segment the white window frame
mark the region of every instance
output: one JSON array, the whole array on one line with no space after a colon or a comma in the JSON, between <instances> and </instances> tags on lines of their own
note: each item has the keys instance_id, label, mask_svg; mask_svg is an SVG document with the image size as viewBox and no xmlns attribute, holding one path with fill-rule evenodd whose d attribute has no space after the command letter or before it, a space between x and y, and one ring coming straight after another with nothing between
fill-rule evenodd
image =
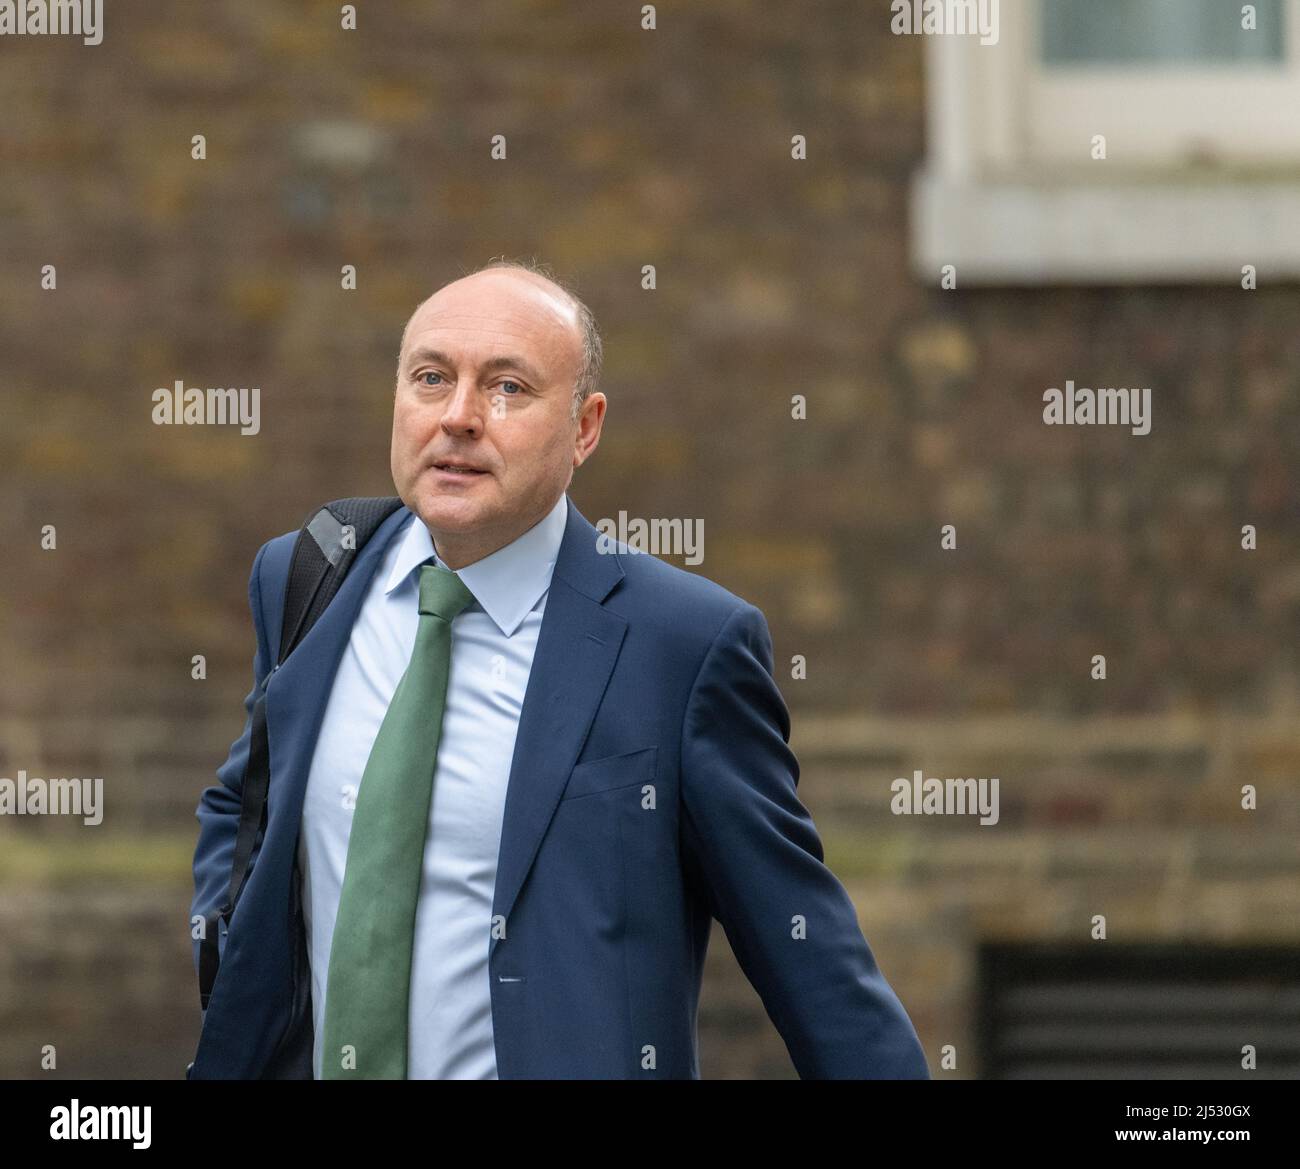
<instances>
[{"instance_id":1,"label":"white window frame","mask_svg":"<svg viewBox=\"0 0 1300 1169\"><path fill-rule=\"evenodd\" d=\"M1300 276L1300 0L1286 0L1288 51L1285 65L1139 63L1044 70L1038 59L1037 0L1002 3L999 41L985 46L975 36L926 36L928 159L912 190L912 255L917 276L936 282L945 265L955 265L960 284L1240 282L1243 265L1255 265L1261 280ZM1107 160L1095 162L1090 155L1093 134L1106 135Z\"/></svg>"}]
</instances>

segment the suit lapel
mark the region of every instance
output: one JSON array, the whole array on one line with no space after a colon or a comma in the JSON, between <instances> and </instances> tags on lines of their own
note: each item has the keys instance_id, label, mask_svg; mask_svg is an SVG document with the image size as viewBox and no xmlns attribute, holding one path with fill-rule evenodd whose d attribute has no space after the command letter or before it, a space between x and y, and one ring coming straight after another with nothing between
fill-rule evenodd
<instances>
[{"instance_id":1,"label":"suit lapel","mask_svg":"<svg viewBox=\"0 0 1300 1169\"><path fill-rule=\"evenodd\" d=\"M617 556L598 552L596 530L569 499L565 533L550 586L520 718L507 792L492 916L507 921L580 752L610 678L626 632L627 620L603 607L603 602L623 575ZM491 945L493 953L499 938L494 930Z\"/></svg>"}]
</instances>

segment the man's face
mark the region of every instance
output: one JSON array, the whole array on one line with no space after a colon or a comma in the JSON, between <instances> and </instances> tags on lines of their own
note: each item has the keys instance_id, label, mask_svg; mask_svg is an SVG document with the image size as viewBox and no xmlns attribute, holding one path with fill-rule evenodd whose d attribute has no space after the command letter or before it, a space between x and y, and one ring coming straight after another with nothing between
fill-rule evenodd
<instances>
[{"instance_id":1,"label":"man's face","mask_svg":"<svg viewBox=\"0 0 1300 1169\"><path fill-rule=\"evenodd\" d=\"M603 395L591 394L578 421L571 419L573 389L583 354L577 311L560 291L532 274L490 270L450 283L421 305L412 316L403 339L395 394L391 465L398 496L428 525L441 556L446 546L465 564L506 544L540 520L568 486L574 469L595 449L604 407Z\"/></svg>"}]
</instances>

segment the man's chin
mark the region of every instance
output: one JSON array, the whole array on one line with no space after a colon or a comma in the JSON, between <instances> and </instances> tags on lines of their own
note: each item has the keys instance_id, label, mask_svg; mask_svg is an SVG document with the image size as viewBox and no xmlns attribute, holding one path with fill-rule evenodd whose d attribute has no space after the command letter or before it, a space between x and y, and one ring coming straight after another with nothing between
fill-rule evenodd
<instances>
[{"instance_id":1,"label":"man's chin","mask_svg":"<svg viewBox=\"0 0 1300 1169\"><path fill-rule=\"evenodd\" d=\"M471 531L481 526L488 512L482 502L459 495L454 496L444 492L434 492L417 497L417 511L427 526L449 532Z\"/></svg>"}]
</instances>

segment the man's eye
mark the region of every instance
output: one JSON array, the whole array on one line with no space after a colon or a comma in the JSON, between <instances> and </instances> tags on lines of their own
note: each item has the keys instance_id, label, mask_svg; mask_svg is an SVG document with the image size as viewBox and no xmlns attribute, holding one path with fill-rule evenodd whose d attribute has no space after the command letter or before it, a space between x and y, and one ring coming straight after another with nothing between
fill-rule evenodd
<instances>
[{"instance_id":1,"label":"man's eye","mask_svg":"<svg viewBox=\"0 0 1300 1169\"><path fill-rule=\"evenodd\" d=\"M516 387L517 389L522 390L518 383L508 380L501 383L499 383L503 386L511 385ZM514 396L513 394L508 396Z\"/></svg>"},{"instance_id":2,"label":"man's eye","mask_svg":"<svg viewBox=\"0 0 1300 1169\"><path fill-rule=\"evenodd\" d=\"M435 371L429 371L419 375L422 384L433 386L435 384L425 379L437 377L439 378L443 376Z\"/></svg>"}]
</instances>

